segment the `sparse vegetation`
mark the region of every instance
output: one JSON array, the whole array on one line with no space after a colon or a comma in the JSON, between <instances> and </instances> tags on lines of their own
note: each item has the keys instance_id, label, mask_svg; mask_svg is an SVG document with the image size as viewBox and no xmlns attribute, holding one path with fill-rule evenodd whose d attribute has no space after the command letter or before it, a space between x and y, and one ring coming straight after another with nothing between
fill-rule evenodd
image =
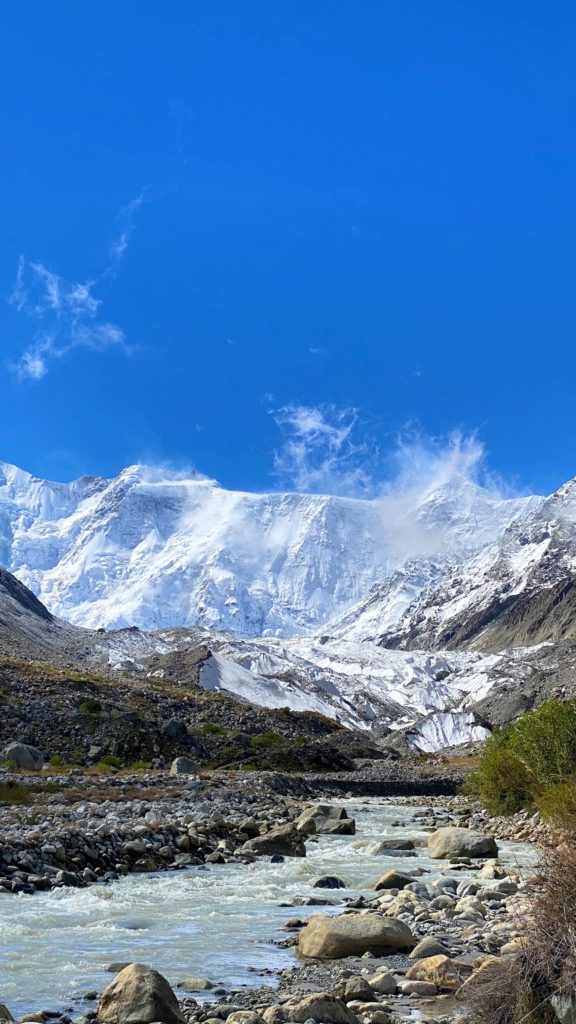
<instances>
[{"instance_id":1,"label":"sparse vegetation","mask_svg":"<svg viewBox=\"0 0 576 1024\"><path fill-rule=\"evenodd\" d=\"M0 806L5 805L26 805L32 802L32 793L31 788L11 780L0 781Z\"/></svg>"},{"instance_id":2,"label":"sparse vegetation","mask_svg":"<svg viewBox=\"0 0 576 1024\"><path fill-rule=\"evenodd\" d=\"M110 769L120 769L122 766L122 762L121 758L113 754L105 754L100 760L96 766L96 770L102 773Z\"/></svg>"},{"instance_id":3,"label":"sparse vegetation","mask_svg":"<svg viewBox=\"0 0 576 1024\"><path fill-rule=\"evenodd\" d=\"M576 932L574 926L576 915L576 848L571 840L563 843L557 850L546 850L540 870L541 883L533 899L530 916L526 923L524 945L518 955L499 958L477 973L472 984L467 987L466 1000L469 1009L465 1019L468 1024L557 1024L559 1018L554 1012L553 1001L560 996L569 1005L576 1001Z\"/></svg>"},{"instance_id":4,"label":"sparse vegetation","mask_svg":"<svg viewBox=\"0 0 576 1024\"><path fill-rule=\"evenodd\" d=\"M479 798L492 814L510 814L527 807L539 806L544 814L553 815L555 809L565 804L570 794L569 784L576 769L576 701L565 702L549 701L534 711L523 716L515 723L499 730L487 740L484 753L479 766L465 785L468 793Z\"/></svg>"},{"instance_id":5,"label":"sparse vegetation","mask_svg":"<svg viewBox=\"0 0 576 1024\"><path fill-rule=\"evenodd\" d=\"M251 747L269 748L282 746L286 743L286 739L277 733L269 732L252 737L251 742Z\"/></svg>"},{"instance_id":6,"label":"sparse vegetation","mask_svg":"<svg viewBox=\"0 0 576 1024\"><path fill-rule=\"evenodd\" d=\"M227 732L226 728L216 723L209 722L195 730L195 734L199 736L222 735Z\"/></svg>"}]
</instances>

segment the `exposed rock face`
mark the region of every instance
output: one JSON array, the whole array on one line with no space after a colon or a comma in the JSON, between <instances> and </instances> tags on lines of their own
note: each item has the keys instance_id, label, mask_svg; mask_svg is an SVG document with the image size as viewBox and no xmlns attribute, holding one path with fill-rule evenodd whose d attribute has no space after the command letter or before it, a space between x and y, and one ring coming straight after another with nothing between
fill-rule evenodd
<instances>
[{"instance_id":1,"label":"exposed rock face","mask_svg":"<svg viewBox=\"0 0 576 1024\"><path fill-rule=\"evenodd\" d=\"M43 753L37 748L31 745L17 742L14 742L7 745L4 751L4 758L9 761L14 763L18 768L25 770L33 770L38 771L42 769L44 761Z\"/></svg>"},{"instance_id":2,"label":"exposed rock face","mask_svg":"<svg viewBox=\"0 0 576 1024\"><path fill-rule=\"evenodd\" d=\"M372 952L377 953L411 949L415 943L410 929L401 921L382 917L375 914L348 914L335 917L323 915L314 915L300 934L298 947L300 954L306 957L333 959Z\"/></svg>"},{"instance_id":3,"label":"exposed rock face","mask_svg":"<svg viewBox=\"0 0 576 1024\"><path fill-rule=\"evenodd\" d=\"M446 827L438 830L429 837L428 844L428 852L430 857L434 859L448 859L460 857L478 858L483 857L498 857L498 848L494 838L481 832L474 831L466 828Z\"/></svg>"},{"instance_id":4,"label":"exposed rock face","mask_svg":"<svg viewBox=\"0 0 576 1024\"><path fill-rule=\"evenodd\" d=\"M158 1021L164 1024L184 1024L184 1019L175 996L167 980L157 971L148 966L134 962L121 971L103 993L99 1002L97 1016L100 1024L153 1024Z\"/></svg>"}]
</instances>

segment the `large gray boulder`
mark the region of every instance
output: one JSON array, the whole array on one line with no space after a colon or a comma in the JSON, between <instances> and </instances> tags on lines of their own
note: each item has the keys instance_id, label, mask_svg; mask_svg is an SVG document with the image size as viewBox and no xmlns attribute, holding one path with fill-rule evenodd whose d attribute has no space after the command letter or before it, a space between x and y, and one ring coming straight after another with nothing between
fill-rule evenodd
<instances>
[{"instance_id":1,"label":"large gray boulder","mask_svg":"<svg viewBox=\"0 0 576 1024\"><path fill-rule=\"evenodd\" d=\"M255 837L246 841L242 847L242 851L249 852L259 855L278 855L292 857L306 857L306 848L301 834L291 825L286 825L272 830L264 835Z\"/></svg>"},{"instance_id":2,"label":"large gray boulder","mask_svg":"<svg viewBox=\"0 0 576 1024\"><path fill-rule=\"evenodd\" d=\"M302 1024L311 1019L323 1022L323 1024L357 1024L357 1019L354 1013L346 1006L344 1002L336 997L323 992L316 992L305 996L295 1002L291 1001L284 1006L290 1021Z\"/></svg>"},{"instance_id":3,"label":"large gray boulder","mask_svg":"<svg viewBox=\"0 0 576 1024\"><path fill-rule=\"evenodd\" d=\"M129 965L120 972L102 994L98 1007L97 1018L101 1024L153 1024L158 1021L164 1024L185 1024L177 999L168 982L159 972L148 966L137 962Z\"/></svg>"},{"instance_id":4,"label":"large gray boulder","mask_svg":"<svg viewBox=\"0 0 576 1024\"><path fill-rule=\"evenodd\" d=\"M366 914L345 914L335 917L320 914L312 916L299 936L298 950L303 957L314 958L335 959L349 956L362 955L367 952L382 954L412 949L415 943L412 933L406 924L396 919L382 917L378 914L368 913Z\"/></svg>"},{"instance_id":5,"label":"large gray boulder","mask_svg":"<svg viewBox=\"0 0 576 1024\"><path fill-rule=\"evenodd\" d=\"M318 804L305 809L296 820L296 829L306 834L344 834L348 835L355 834L355 824L353 819L349 819L345 808L328 804Z\"/></svg>"},{"instance_id":6,"label":"large gray boulder","mask_svg":"<svg viewBox=\"0 0 576 1024\"><path fill-rule=\"evenodd\" d=\"M19 768L25 770L33 770L37 771L42 769L44 761L43 753L37 748L28 744L17 742L12 742L6 746L3 753L4 759L13 763Z\"/></svg>"},{"instance_id":7,"label":"large gray boulder","mask_svg":"<svg viewBox=\"0 0 576 1024\"><path fill-rule=\"evenodd\" d=\"M466 828L452 827L444 827L431 834L428 840L428 855L434 859L451 859L461 857L477 858L484 857L498 857L498 848L494 838L484 833Z\"/></svg>"},{"instance_id":8,"label":"large gray boulder","mask_svg":"<svg viewBox=\"0 0 576 1024\"><path fill-rule=\"evenodd\" d=\"M179 756L173 760L170 769L170 775L196 775L199 768L198 763L186 756Z\"/></svg>"}]
</instances>

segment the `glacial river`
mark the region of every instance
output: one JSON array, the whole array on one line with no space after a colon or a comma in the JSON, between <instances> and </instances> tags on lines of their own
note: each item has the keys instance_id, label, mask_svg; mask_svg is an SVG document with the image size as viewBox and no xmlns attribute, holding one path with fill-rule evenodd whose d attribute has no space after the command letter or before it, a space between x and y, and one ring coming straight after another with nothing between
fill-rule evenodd
<instances>
[{"instance_id":1,"label":"glacial river","mask_svg":"<svg viewBox=\"0 0 576 1024\"><path fill-rule=\"evenodd\" d=\"M396 805L391 801L376 799L342 801L358 824L356 837L319 837L318 842L307 841L307 858L294 858L275 865L264 859L250 865L236 864L190 868L182 871L128 876L110 885L96 885L83 889L61 889L30 896L6 894L0 895L0 998L16 1017L31 1011L69 1007L75 1015L95 1006L81 997L91 990L101 991L114 977L105 970L111 962L141 961L155 966L175 985L184 978L205 977L232 987L267 983L257 972L266 969L282 969L295 963L294 951L278 949L271 940L285 937L282 927L287 918L314 913L307 907L281 908L280 903L312 895L336 898L368 891L378 877L392 867L409 872L417 866L438 875L440 865L419 851L417 859L373 855L381 838L428 835L411 820L416 808ZM536 862L535 852L526 844L500 843L502 861L528 867ZM313 889L314 882L323 874L337 874L349 885L351 892ZM391 822L402 820L402 827L391 828Z\"/></svg>"}]
</instances>

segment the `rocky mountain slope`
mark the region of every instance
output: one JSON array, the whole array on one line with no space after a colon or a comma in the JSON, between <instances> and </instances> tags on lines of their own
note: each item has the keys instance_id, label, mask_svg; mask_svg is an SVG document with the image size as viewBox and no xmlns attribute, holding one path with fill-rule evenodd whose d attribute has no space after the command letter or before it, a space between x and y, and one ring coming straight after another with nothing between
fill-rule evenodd
<instances>
[{"instance_id":1,"label":"rocky mountain slope","mask_svg":"<svg viewBox=\"0 0 576 1024\"><path fill-rule=\"evenodd\" d=\"M9 573L0 575L0 653L49 661L166 686L192 686L208 694L227 695L247 706L312 714L384 739L392 730L421 751L482 739L490 728L514 717L553 692L572 693L576 650L576 482L570 482L549 498L502 503L464 480L453 480L422 495L405 514L405 526L432 550L399 564L398 528L385 501L350 501L319 496L230 494L208 480L169 478L135 466L113 481L84 480L68 485L48 484L4 466L0 500L3 551L51 602L50 611ZM135 625L91 630L56 618L52 611L70 606L77 622L109 616L122 623L134 617L170 625L147 631Z\"/></svg>"},{"instance_id":2,"label":"rocky mountain slope","mask_svg":"<svg viewBox=\"0 0 576 1024\"><path fill-rule=\"evenodd\" d=\"M456 473L423 491L413 491L401 502L384 498L372 501L306 494L257 494L227 491L210 480L142 466L131 466L114 479L83 478L66 485L37 479L9 464L0 464L0 562L35 592L53 614L88 628L138 626L144 630L193 625L226 630L243 637L274 635L285 637L316 632L397 570L411 553L461 559L498 535L533 499L504 500ZM400 597L386 619L390 625L407 601ZM415 574L410 581L410 595L420 585Z\"/></svg>"},{"instance_id":3,"label":"rocky mountain slope","mask_svg":"<svg viewBox=\"0 0 576 1024\"><path fill-rule=\"evenodd\" d=\"M576 640L576 480L571 480L537 507L519 516L504 532L501 537L462 564L455 567L414 599L394 626L388 628L386 606L382 606L382 628L378 642L384 647L405 649L501 651L510 647L542 644L546 642L568 643Z\"/></svg>"}]
</instances>

